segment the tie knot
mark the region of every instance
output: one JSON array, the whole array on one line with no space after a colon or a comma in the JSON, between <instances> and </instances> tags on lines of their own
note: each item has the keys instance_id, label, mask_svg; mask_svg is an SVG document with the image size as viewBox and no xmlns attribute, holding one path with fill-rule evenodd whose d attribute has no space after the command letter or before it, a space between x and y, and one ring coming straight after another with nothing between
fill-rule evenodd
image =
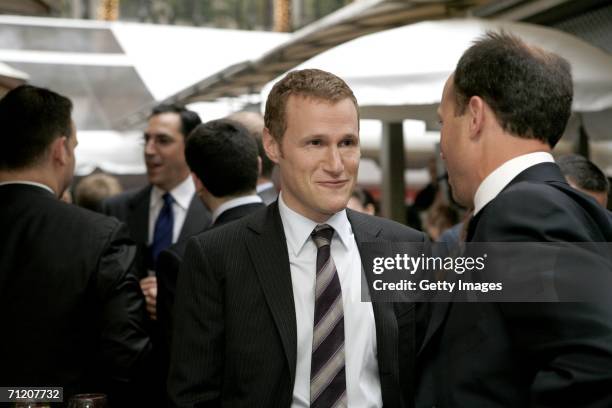
<instances>
[{"instance_id":1,"label":"tie knot","mask_svg":"<svg viewBox=\"0 0 612 408\"><path fill-rule=\"evenodd\" d=\"M330 245L334 230L332 227L327 224L321 224L316 226L311 234L312 238L314 241L317 248L319 248Z\"/></svg>"},{"instance_id":2,"label":"tie knot","mask_svg":"<svg viewBox=\"0 0 612 408\"><path fill-rule=\"evenodd\" d=\"M174 201L174 200L171 194L167 192L163 194L162 198L164 202L164 206L170 206Z\"/></svg>"}]
</instances>

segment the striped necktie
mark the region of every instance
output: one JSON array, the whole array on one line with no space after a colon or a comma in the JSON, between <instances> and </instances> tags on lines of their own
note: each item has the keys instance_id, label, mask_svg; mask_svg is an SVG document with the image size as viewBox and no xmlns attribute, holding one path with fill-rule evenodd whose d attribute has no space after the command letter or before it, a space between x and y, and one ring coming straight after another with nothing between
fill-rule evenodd
<instances>
[{"instance_id":1,"label":"striped necktie","mask_svg":"<svg viewBox=\"0 0 612 408\"><path fill-rule=\"evenodd\" d=\"M326 224L316 226L311 235L317 247L315 307L311 366L310 399L312 408L347 407L344 341L344 326L342 294L340 283L334 262L330 254L331 241L334 231L332 227Z\"/></svg>"}]
</instances>

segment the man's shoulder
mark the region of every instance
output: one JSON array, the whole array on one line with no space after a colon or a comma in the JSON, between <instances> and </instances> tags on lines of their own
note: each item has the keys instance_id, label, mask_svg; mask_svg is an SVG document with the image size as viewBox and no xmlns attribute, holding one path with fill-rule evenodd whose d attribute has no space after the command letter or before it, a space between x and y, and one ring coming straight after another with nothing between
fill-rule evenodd
<instances>
[{"instance_id":1,"label":"man's shoulder","mask_svg":"<svg viewBox=\"0 0 612 408\"><path fill-rule=\"evenodd\" d=\"M347 209L347 214L354 228L361 229L371 232L375 229L379 230L383 238L396 241L415 242L419 242L425 239L424 233L415 229L395 221L380 217L361 213Z\"/></svg>"},{"instance_id":2,"label":"man's shoulder","mask_svg":"<svg viewBox=\"0 0 612 408\"><path fill-rule=\"evenodd\" d=\"M201 242L208 242L212 245L217 245L219 239L223 242L229 239L234 239L241 240L246 236L246 232L250 230L256 231L261 226L265 224L270 212L268 207L262 206L262 207L238 219L228 223L209 228L202 232L196 235L192 238Z\"/></svg>"},{"instance_id":3,"label":"man's shoulder","mask_svg":"<svg viewBox=\"0 0 612 408\"><path fill-rule=\"evenodd\" d=\"M569 240L578 242L594 240L598 241L607 236L611 236L612 230L607 212L587 196L562 183L555 183L524 181L512 185L504 190L483 209L478 222L478 229L483 229L487 231L487 239L492 238L502 241L507 237L525 240L530 239L547 241L552 240Z\"/></svg>"},{"instance_id":4,"label":"man's shoulder","mask_svg":"<svg viewBox=\"0 0 612 408\"><path fill-rule=\"evenodd\" d=\"M61 210L65 212L66 216L68 216L79 223L82 227L83 231L90 232L95 231L99 233L109 233L116 230L121 226L121 222L115 218L87 209L74 205L61 202L60 206Z\"/></svg>"}]
</instances>

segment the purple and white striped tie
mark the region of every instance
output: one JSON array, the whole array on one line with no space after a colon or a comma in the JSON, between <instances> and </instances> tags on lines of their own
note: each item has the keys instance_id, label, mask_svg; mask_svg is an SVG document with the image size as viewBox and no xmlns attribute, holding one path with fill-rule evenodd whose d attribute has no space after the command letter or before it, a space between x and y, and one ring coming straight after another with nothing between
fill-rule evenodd
<instances>
[{"instance_id":1,"label":"purple and white striped tie","mask_svg":"<svg viewBox=\"0 0 612 408\"><path fill-rule=\"evenodd\" d=\"M334 231L332 227L326 224L316 226L311 235L317 247L315 307L313 333L312 357L311 364L310 398L311 408L347 407L344 340L344 326L342 294L340 283L334 262L330 254L331 241Z\"/></svg>"}]
</instances>

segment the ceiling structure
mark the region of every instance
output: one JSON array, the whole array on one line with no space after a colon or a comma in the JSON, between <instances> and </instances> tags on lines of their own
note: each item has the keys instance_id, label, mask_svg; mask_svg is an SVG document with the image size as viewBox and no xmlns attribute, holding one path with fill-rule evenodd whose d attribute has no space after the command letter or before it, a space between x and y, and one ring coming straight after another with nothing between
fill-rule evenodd
<instances>
[{"instance_id":1,"label":"ceiling structure","mask_svg":"<svg viewBox=\"0 0 612 408\"><path fill-rule=\"evenodd\" d=\"M567 0L368 0L357 0L349 5L294 33L289 40L256 59L244 61L221 70L163 100L163 102L186 104L204 101L214 101L220 98L235 97L258 93L265 84L312 57L337 45L365 35L416 22L466 16L471 16L547 24L604 4L604 0L583 0L579 2ZM113 122L116 129L133 129L143 125L152 105L147 105Z\"/></svg>"},{"instance_id":2,"label":"ceiling structure","mask_svg":"<svg viewBox=\"0 0 612 408\"><path fill-rule=\"evenodd\" d=\"M440 19L464 15L468 9L488 3L489 0L359 0L294 33L289 40L256 59L244 61L226 68L167 98L162 102L186 104L204 101L212 101L226 97L237 97L250 94L258 93L264 85L278 76L316 55L337 45L368 34L420 21ZM117 129L132 129L140 126L145 121L151 106L147 105L138 111L130 114L114 123Z\"/></svg>"}]
</instances>

